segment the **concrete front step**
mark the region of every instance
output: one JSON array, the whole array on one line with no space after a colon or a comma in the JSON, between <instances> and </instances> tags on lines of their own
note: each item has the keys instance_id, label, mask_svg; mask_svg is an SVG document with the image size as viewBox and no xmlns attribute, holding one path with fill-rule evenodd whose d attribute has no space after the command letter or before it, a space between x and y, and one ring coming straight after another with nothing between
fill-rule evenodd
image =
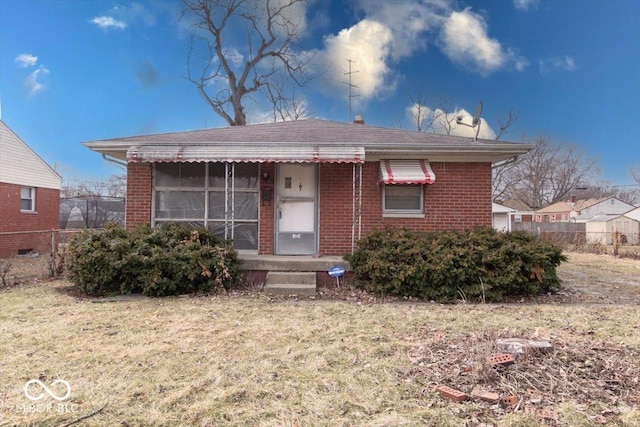
<instances>
[{"instance_id":1,"label":"concrete front step","mask_svg":"<svg viewBox=\"0 0 640 427\"><path fill-rule=\"evenodd\" d=\"M316 272L295 272L271 271L267 273L264 291L266 294L279 295L316 295Z\"/></svg>"}]
</instances>

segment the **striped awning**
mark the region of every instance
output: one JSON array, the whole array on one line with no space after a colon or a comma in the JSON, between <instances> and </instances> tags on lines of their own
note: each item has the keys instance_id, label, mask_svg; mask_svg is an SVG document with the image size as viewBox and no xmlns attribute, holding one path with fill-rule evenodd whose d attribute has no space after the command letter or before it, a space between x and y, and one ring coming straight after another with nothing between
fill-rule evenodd
<instances>
[{"instance_id":1,"label":"striped awning","mask_svg":"<svg viewBox=\"0 0 640 427\"><path fill-rule=\"evenodd\" d=\"M283 146L275 144L207 145L141 145L131 147L127 152L127 162L131 163L148 162L257 162L308 163L364 163L365 157L364 147L358 146L338 146L332 145L326 146L292 145Z\"/></svg>"},{"instance_id":2,"label":"striped awning","mask_svg":"<svg viewBox=\"0 0 640 427\"><path fill-rule=\"evenodd\" d=\"M380 163L380 169L379 184L433 184L436 178L428 162L424 160L382 160Z\"/></svg>"}]
</instances>

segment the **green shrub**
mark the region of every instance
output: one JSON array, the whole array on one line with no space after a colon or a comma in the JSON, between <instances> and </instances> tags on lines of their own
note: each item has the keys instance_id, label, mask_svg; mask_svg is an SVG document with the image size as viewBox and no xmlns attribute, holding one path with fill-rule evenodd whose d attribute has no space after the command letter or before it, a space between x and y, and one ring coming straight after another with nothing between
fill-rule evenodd
<instances>
[{"instance_id":1,"label":"green shrub","mask_svg":"<svg viewBox=\"0 0 640 427\"><path fill-rule=\"evenodd\" d=\"M101 232L88 230L73 236L70 242L66 263L68 278L88 294L99 295L140 292L152 296L160 296L199 292L209 292L230 288L240 281L240 261L228 241L217 240L204 228L193 229L179 224L167 224L160 228L139 227L131 231L127 231L117 226L109 225Z\"/></svg>"},{"instance_id":2,"label":"green shrub","mask_svg":"<svg viewBox=\"0 0 640 427\"><path fill-rule=\"evenodd\" d=\"M487 301L499 301L505 297L537 295L561 288L555 269L565 259L560 248L548 243L538 243L531 236L521 232L502 234L490 228L478 228L473 230L424 233L405 229L387 228L374 231L358 242L357 251L344 257L351 264L358 286L377 294L420 298L442 302L453 302L459 299Z\"/></svg>"}]
</instances>

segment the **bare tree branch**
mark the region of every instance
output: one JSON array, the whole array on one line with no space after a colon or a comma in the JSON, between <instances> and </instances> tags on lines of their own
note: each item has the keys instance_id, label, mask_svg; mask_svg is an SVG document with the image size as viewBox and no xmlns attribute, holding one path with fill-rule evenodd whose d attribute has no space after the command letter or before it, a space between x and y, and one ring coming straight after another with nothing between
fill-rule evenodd
<instances>
[{"instance_id":1,"label":"bare tree branch","mask_svg":"<svg viewBox=\"0 0 640 427\"><path fill-rule=\"evenodd\" d=\"M499 128L499 130L494 140L500 140L502 136L506 134L511 126L518 120L520 113L519 111L515 111L512 109L510 109L505 118L498 118L497 121Z\"/></svg>"},{"instance_id":2,"label":"bare tree branch","mask_svg":"<svg viewBox=\"0 0 640 427\"><path fill-rule=\"evenodd\" d=\"M518 199L535 209L538 209L565 199L580 186L591 181L598 172L596 160L587 158L576 146L565 144L553 145L547 136L539 136L533 141L535 148L530 152L520 157L519 161L505 167L501 170L494 170L494 187L493 192L494 200Z\"/></svg>"},{"instance_id":3,"label":"bare tree branch","mask_svg":"<svg viewBox=\"0 0 640 427\"><path fill-rule=\"evenodd\" d=\"M640 184L640 164L634 167L630 167L629 170L631 176L634 180L636 183Z\"/></svg>"},{"instance_id":4,"label":"bare tree branch","mask_svg":"<svg viewBox=\"0 0 640 427\"><path fill-rule=\"evenodd\" d=\"M185 7L182 16L196 19L193 25L194 34L190 42L187 60L187 78L196 85L200 94L216 113L232 126L246 124L246 117L242 99L251 94L257 94L261 88L267 85L276 73L281 73L298 86L304 86L309 82L305 71L312 57L297 54L294 49L300 36L300 23L293 19L296 4L305 4L306 0L183 0ZM232 46L233 36L243 28L246 33L245 56ZM272 61L271 67L263 67L268 60ZM196 75L192 69L198 67L201 71ZM196 48L200 55L195 55Z\"/></svg>"}]
</instances>

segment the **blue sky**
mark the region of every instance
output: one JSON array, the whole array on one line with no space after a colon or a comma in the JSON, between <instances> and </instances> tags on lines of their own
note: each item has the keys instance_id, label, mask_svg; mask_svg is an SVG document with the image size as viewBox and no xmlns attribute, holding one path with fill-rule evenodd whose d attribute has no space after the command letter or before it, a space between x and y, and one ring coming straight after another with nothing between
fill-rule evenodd
<instances>
[{"instance_id":1,"label":"blue sky","mask_svg":"<svg viewBox=\"0 0 640 427\"><path fill-rule=\"evenodd\" d=\"M579 145L588 157L600 159L600 180L616 185L632 184L627 168L640 165L640 24L640 2L636 0L330 0L316 0L294 11L302 26L301 50L315 53L312 65L316 78L298 93L316 118L349 121L346 79L347 59L353 60L352 84L356 84L353 114L361 114L368 124L415 129L407 112L411 106L410 95L421 93L430 109L445 101L456 110L473 111L479 99L483 101L484 132L498 127L496 120L514 108L521 116L503 139L518 142L524 137L548 136L552 141ZM51 165L56 164L66 181L99 179L121 171L81 145L85 141L135 135L227 126L199 96L196 87L185 78L189 40L179 1L0 0L0 95L2 119ZM252 104L247 107L249 122L265 121L265 105ZM241 41L234 48L239 58L247 58Z\"/></svg>"}]
</instances>

